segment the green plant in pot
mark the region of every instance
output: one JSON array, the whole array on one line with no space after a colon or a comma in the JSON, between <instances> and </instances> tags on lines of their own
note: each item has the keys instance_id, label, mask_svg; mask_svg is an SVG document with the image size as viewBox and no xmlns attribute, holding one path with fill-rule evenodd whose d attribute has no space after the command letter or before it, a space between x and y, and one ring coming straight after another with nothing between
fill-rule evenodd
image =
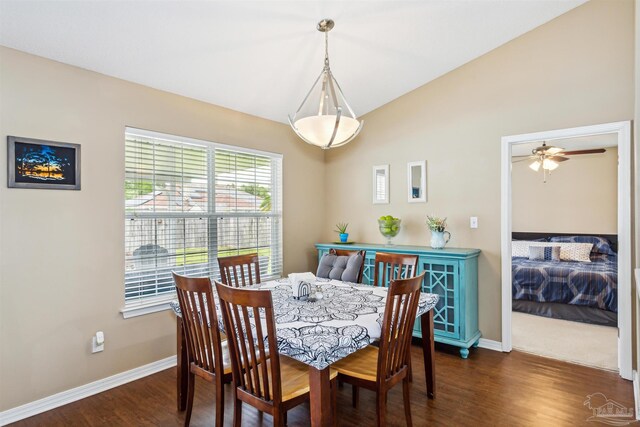
<instances>
[{"instance_id":1,"label":"green plant in pot","mask_svg":"<svg viewBox=\"0 0 640 427\"><path fill-rule=\"evenodd\" d=\"M339 233L340 241L342 243L347 243L348 239L348 235L347 231L348 223L338 223L337 225L336 223L336 228L335 232Z\"/></svg>"},{"instance_id":2,"label":"green plant in pot","mask_svg":"<svg viewBox=\"0 0 640 427\"><path fill-rule=\"evenodd\" d=\"M431 231L431 247L435 249L443 249L445 245L450 241L451 235L446 229L446 218L441 218L434 216L427 216L427 225ZM445 235L447 236L445 241Z\"/></svg>"},{"instance_id":3,"label":"green plant in pot","mask_svg":"<svg viewBox=\"0 0 640 427\"><path fill-rule=\"evenodd\" d=\"M384 237L387 238L387 244L392 245L392 238L396 236L399 233L401 220L390 215L382 216L378 219L379 230Z\"/></svg>"}]
</instances>

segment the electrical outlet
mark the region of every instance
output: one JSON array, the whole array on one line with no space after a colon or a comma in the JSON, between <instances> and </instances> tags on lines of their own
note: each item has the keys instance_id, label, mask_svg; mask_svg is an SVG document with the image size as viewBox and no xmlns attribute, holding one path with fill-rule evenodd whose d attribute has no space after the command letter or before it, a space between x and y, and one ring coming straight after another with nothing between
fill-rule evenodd
<instances>
[{"instance_id":1,"label":"electrical outlet","mask_svg":"<svg viewBox=\"0 0 640 427\"><path fill-rule=\"evenodd\" d=\"M478 227L478 217L470 217L470 228L475 229L479 228Z\"/></svg>"},{"instance_id":2,"label":"electrical outlet","mask_svg":"<svg viewBox=\"0 0 640 427\"><path fill-rule=\"evenodd\" d=\"M95 353L104 351L104 334L102 331L98 331L92 338L92 353Z\"/></svg>"}]
</instances>

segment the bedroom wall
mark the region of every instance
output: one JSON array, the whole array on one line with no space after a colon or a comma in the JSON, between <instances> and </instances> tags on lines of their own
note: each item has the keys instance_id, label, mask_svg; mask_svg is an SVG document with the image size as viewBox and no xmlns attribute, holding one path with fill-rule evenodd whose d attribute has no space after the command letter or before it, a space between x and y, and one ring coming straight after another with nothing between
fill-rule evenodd
<instances>
[{"instance_id":1,"label":"bedroom wall","mask_svg":"<svg viewBox=\"0 0 640 427\"><path fill-rule=\"evenodd\" d=\"M512 164L512 231L529 232L587 233L617 234L617 147L608 147L606 153L571 157L570 161L563 162L558 169L552 172L545 183L541 172L533 172L528 166L530 162L518 162Z\"/></svg>"},{"instance_id":2,"label":"bedroom wall","mask_svg":"<svg viewBox=\"0 0 640 427\"><path fill-rule=\"evenodd\" d=\"M500 210L500 141L502 136L633 119L634 113L634 1L591 1L364 116L365 125L360 136L350 144L327 153L324 239L333 241L332 225L339 221L349 221L351 236L355 241L384 243L377 229L376 218L384 214L391 214L404 220L396 243L428 245L429 234L425 225L426 214L446 215L452 236L450 247L474 247L482 250L479 262L479 323L484 338L501 341ZM406 162L427 159L428 200L426 204L409 204L406 199ZM390 205L371 204L371 166L390 163ZM479 216L479 229L469 229L469 216ZM328 191L342 187L349 182L348 191Z\"/></svg>"},{"instance_id":3,"label":"bedroom wall","mask_svg":"<svg viewBox=\"0 0 640 427\"><path fill-rule=\"evenodd\" d=\"M124 189L124 128L128 126L276 152L284 153L284 271L308 271L315 268L314 243L320 239L323 210L320 194L324 192L324 152L300 142L288 126L156 90L30 55L0 47L0 140L12 135L78 143L82 145L82 191L66 191L10 189L0 184L0 411L156 361L175 354L175 318L167 311L124 320L119 311L124 306ZM104 352L91 355L90 350L91 337L98 330L105 331L106 343ZM6 148L0 151L0 170L6 170ZM298 176L314 176L314 180L299 180Z\"/></svg>"}]
</instances>

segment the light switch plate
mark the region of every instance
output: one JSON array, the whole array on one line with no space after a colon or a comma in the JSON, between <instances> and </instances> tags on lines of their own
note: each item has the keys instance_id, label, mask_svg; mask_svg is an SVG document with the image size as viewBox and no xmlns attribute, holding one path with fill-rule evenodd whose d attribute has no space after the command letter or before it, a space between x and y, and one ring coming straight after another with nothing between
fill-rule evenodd
<instances>
[{"instance_id":1,"label":"light switch plate","mask_svg":"<svg viewBox=\"0 0 640 427\"><path fill-rule=\"evenodd\" d=\"M470 217L470 228L475 229L479 228L478 227L478 217Z\"/></svg>"}]
</instances>

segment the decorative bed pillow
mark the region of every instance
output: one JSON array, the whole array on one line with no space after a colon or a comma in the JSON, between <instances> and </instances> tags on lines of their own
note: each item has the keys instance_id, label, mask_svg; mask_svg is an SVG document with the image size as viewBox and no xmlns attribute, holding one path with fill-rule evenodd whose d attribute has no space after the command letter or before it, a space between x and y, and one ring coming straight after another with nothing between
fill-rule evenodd
<instances>
[{"instance_id":1,"label":"decorative bed pillow","mask_svg":"<svg viewBox=\"0 0 640 427\"><path fill-rule=\"evenodd\" d=\"M529 260L557 261L560 261L560 246L529 246Z\"/></svg>"},{"instance_id":2,"label":"decorative bed pillow","mask_svg":"<svg viewBox=\"0 0 640 427\"><path fill-rule=\"evenodd\" d=\"M587 262L591 262L590 255L593 247L593 243L553 243L560 246L560 259L563 261L572 261Z\"/></svg>"},{"instance_id":3,"label":"decorative bed pillow","mask_svg":"<svg viewBox=\"0 0 640 427\"><path fill-rule=\"evenodd\" d=\"M591 243L568 243L560 242L550 243L530 241L512 241L512 258L529 258L529 247L537 247L560 246L560 260L565 261L591 262L590 258L590 254L593 244Z\"/></svg>"},{"instance_id":4,"label":"decorative bed pillow","mask_svg":"<svg viewBox=\"0 0 640 427\"><path fill-rule=\"evenodd\" d=\"M532 246L541 247L550 246L549 243L536 241L521 241L517 240L512 242L512 258L529 258L529 247Z\"/></svg>"},{"instance_id":5,"label":"decorative bed pillow","mask_svg":"<svg viewBox=\"0 0 640 427\"><path fill-rule=\"evenodd\" d=\"M364 261L362 255L358 254L350 256L339 256L332 254L326 254L321 258L316 275L316 276L322 278L326 278L348 282L357 282L359 272L361 266Z\"/></svg>"},{"instance_id":6,"label":"decorative bed pillow","mask_svg":"<svg viewBox=\"0 0 640 427\"><path fill-rule=\"evenodd\" d=\"M610 255L618 255L613 249L610 242L606 238L595 236L555 236L550 238L550 242L562 242L585 243L589 243L593 244L592 252L601 254Z\"/></svg>"}]
</instances>

